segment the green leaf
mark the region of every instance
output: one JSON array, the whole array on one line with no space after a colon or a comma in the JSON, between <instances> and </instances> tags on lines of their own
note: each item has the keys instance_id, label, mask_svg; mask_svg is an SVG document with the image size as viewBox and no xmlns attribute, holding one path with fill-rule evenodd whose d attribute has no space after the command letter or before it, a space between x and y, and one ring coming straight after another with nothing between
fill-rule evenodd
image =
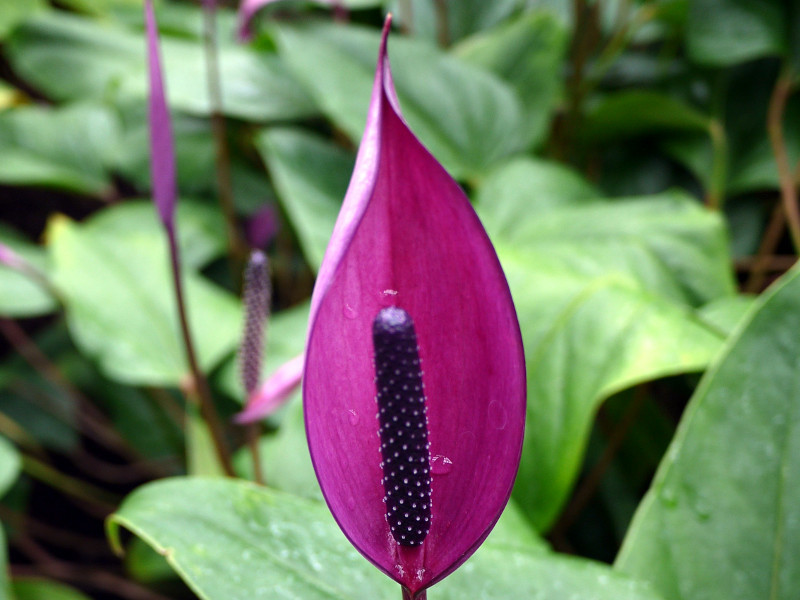
<instances>
[{"instance_id":1,"label":"green leaf","mask_svg":"<svg viewBox=\"0 0 800 600\"><path fill-rule=\"evenodd\" d=\"M709 303L701 308L699 312L699 316L702 320L725 336L730 335L743 320L745 316L752 308L756 300L756 296L744 295L734 295L720 298Z\"/></svg>"},{"instance_id":2,"label":"green leaf","mask_svg":"<svg viewBox=\"0 0 800 600\"><path fill-rule=\"evenodd\" d=\"M525 111L525 126L531 145L538 146L543 142L554 110L562 92L562 65L568 41L566 29L559 19L547 12L535 12L523 16L503 26L496 27L465 40L452 51L465 61L495 73L513 86L522 101Z\"/></svg>"},{"instance_id":3,"label":"green leaf","mask_svg":"<svg viewBox=\"0 0 800 600\"><path fill-rule=\"evenodd\" d=\"M176 232L184 266L190 269L199 269L207 265L210 261L223 255L227 247L223 221L219 210L201 202L182 198L176 205L176 219L179 225ZM110 241L128 238L163 237L160 222L152 202L148 200L127 200L126 202L95 213L85 225L95 235Z\"/></svg>"},{"instance_id":4,"label":"green leaf","mask_svg":"<svg viewBox=\"0 0 800 600\"><path fill-rule=\"evenodd\" d=\"M457 59L424 42L395 36L390 41L393 75L403 113L414 132L455 177L476 176L501 158L525 146L521 103L512 89L494 75ZM274 31L281 55L295 74L306 86L325 114L354 140L359 140L363 131L372 87L379 37L378 31L342 25L317 24L305 26L281 26Z\"/></svg>"},{"instance_id":5,"label":"green leaf","mask_svg":"<svg viewBox=\"0 0 800 600\"><path fill-rule=\"evenodd\" d=\"M281 202L298 236L306 258L315 272L319 268L353 169L354 159L352 154L315 135L298 129L277 128L262 131L256 138L256 146L267 165L272 176Z\"/></svg>"},{"instance_id":6,"label":"green leaf","mask_svg":"<svg viewBox=\"0 0 800 600\"><path fill-rule=\"evenodd\" d=\"M306 500L237 480L183 478L159 481L142 487L129 496L108 522L108 532L113 544L119 548L119 527L129 529L161 553L202 600L305 599L388 600L399 595L397 586L356 552L341 533L324 504ZM474 557L430 592L443 600L473 597L495 600L508 598L614 600L659 600L648 588L612 571L609 567L589 561L552 554L543 547L541 541L509 543L503 529L514 526L514 515L507 524L498 524L501 535L492 534Z\"/></svg>"},{"instance_id":7,"label":"green leaf","mask_svg":"<svg viewBox=\"0 0 800 600\"><path fill-rule=\"evenodd\" d=\"M0 435L0 499L16 480L20 472L21 466L21 458L19 453L13 444L4 437Z\"/></svg>"},{"instance_id":8,"label":"green leaf","mask_svg":"<svg viewBox=\"0 0 800 600\"><path fill-rule=\"evenodd\" d=\"M517 237L516 231L520 226L520 215L538 219L540 213L584 205L599 197L599 192L576 172L559 163L524 157L513 159L490 172L477 190L475 201L484 226L494 239L500 240Z\"/></svg>"},{"instance_id":9,"label":"green leaf","mask_svg":"<svg viewBox=\"0 0 800 600\"><path fill-rule=\"evenodd\" d=\"M12 30L20 23L34 14L47 8L47 2L44 0L26 0L24 3L17 0L0 0L0 40L4 40Z\"/></svg>"},{"instance_id":10,"label":"green leaf","mask_svg":"<svg viewBox=\"0 0 800 600\"><path fill-rule=\"evenodd\" d=\"M690 4L686 35L688 52L691 59L701 64L720 67L731 65L763 56L786 53L788 43L786 27L787 19L783 3L778 0L693 0Z\"/></svg>"},{"instance_id":11,"label":"green leaf","mask_svg":"<svg viewBox=\"0 0 800 600\"><path fill-rule=\"evenodd\" d=\"M588 113L581 127L580 135L594 141L624 138L655 132L670 131L708 131L711 119L687 104L658 92L643 90L626 90L610 95Z\"/></svg>"},{"instance_id":12,"label":"green leaf","mask_svg":"<svg viewBox=\"0 0 800 600\"><path fill-rule=\"evenodd\" d=\"M648 379L705 369L722 344L722 335L701 321L691 307L734 294L724 227L719 215L707 212L689 197L676 192L647 197L613 200L592 198L593 188L565 168L522 158L491 172L476 193L476 207L498 252L514 297L525 346L529 397L527 431L521 467L514 496L537 529L545 530L557 515L570 490L580 467L595 410L607 396Z\"/></svg>"},{"instance_id":13,"label":"green leaf","mask_svg":"<svg viewBox=\"0 0 800 600\"><path fill-rule=\"evenodd\" d=\"M28 21L9 38L8 56L17 74L54 99L65 100L89 97L115 100L119 103L135 98L144 101L147 90L143 32L139 29L128 28L110 20L99 21L54 11ZM313 104L274 54L259 52L247 46L224 44L219 47L219 69L221 80L223 112L229 116L259 121L305 117L316 113ZM210 115L203 44L198 40L162 35L161 45L170 106L193 114Z\"/></svg>"},{"instance_id":14,"label":"green leaf","mask_svg":"<svg viewBox=\"0 0 800 600\"><path fill-rule=\"evenodd\" d=\"M38 316L53 312L58 305L49 291L45 289L41 282L35 281L28 275L4 265L0 265L0 315L13 318ZM19 234L4 224L0 224L0 242L11 249L22 258L44 274L48 272L48 266L44 251L37 246L28 242Z\"/></svg>"},{"instance_id":15,"label":"green leaf","mask_svg":"<svg viewBox=\"0 0 800 600\"><path fill-rule=\"evenodd\" d=\"M6 542L4 527L0 523L0 600L14 600L12 595L8 573L8 560Z\"/></svg>"},{"instance_id":16,"label":"green leaf","mask_svg":"<svg viewBox=\"0 0 800 600\"><path fill-rule=\"evenodd\" d=\"M452 43L474 33L495 27L525 3L523 0L494 0L490 2L483 0L460 0L446 5L448 33L448 41ZM408 13L400 7L403 3L396 0L389 3L389 10L394 16L393 23L402 28L406 28L413 32L415 36L426 38L432 42L437 41L439 34L438 30L439 24L435 3L428 0L409 0L408 4L409 8ZM401 20L408 15L411 17L409 23Z\"/></svg>"},{"instance_id":17,"label":"green leaf","mask_svg":"<svg viewBox=\"0 0 800 600\"><path fill-rule=\"evenodd\" d=\"M721 337L702 324L690 310L645 290L640 284L620 273L589 277L571 272L560 266L546 270L540 255L517 252L503 246L497 246L514 298L523 334L526 358L529 400L526 437L514 497L540 531L546 529L558 514L579 472L594 413L603 400L613 393L641 382L669 375L702 370L712 360L722 343Z\"/></svg>"},{"instance_id":18,"label":"green leaf","mask_svg":"<svg viewBox=\"0 0 800 600\"><path fill-rule=\"evenodd\" d=\"M733 294L734 287L729 265L727 240L720 216L703 209L694 199L677 191L656 195L610 201L600 199L575 205L568 199L559 205L556 183L561 175L554 171L550 174L552 200L537 202L535 212L526 207L537 194L535 189L525 185L525 179L511 169L491 181L490 192L502 185L507 189L518 185L518 193L508 193L503 199L490 197L482 188L477 193L477 210L496 244L511 245L536 255L534 266L542 265L543 269L563 268L587 276L604 275L611 271L626 273L649 290L681 303L699 305L721 296ZM563 195L568 198L582 197L581 188L570 184Z\"/></svg>"},{"instance_id":19,"label":"green leaf","mask_svg":"<svg viewBox=\"0 0 800 600\"><path fill-rule=\"evenodd\" d=\"M25 106L0 113L0 155L4 156L0 164L0 182L13 185L32 185L53 187L96 196L106 194L112 185L108 167L108 157L114 152L119 141L120 129L118 120L107 108L89 104L77 104L59 108Z\"/></svg>"},{"instance_id":20,"label":"green leaf","mask_svg":"<svg viewBox=\"0 0 800 600\"><path fill-rule=\"evenodd\" d=\"M83 352L94 358L107 376L120 382L153 385L178 385L187 372L186 360L177 315L165 236L162 230L154 222L151 229L136 229L111 235L93 221L79 225L62 217L51 221L48 232L54 263L55 282L65 300L68 324L72 335ZM240 325L240 304L231 295L184 267L185 291L189 320L200 365L205 370L212 368L237 345Z\"/></svg>"},{"instance_id":21,"label":"green leaf","mask_svg":"<svg viewBox=\"0 0 800 600\"><path fill-rule=\"evenodd\" d=\"M53 581L35 578L14 578L12 585L13 592L16 600L91 600L90 598L79 591L67 585Z\"/></svg>"},{"instance_id":22,"label":"green leaf","mask_svg":"<svg viewBox=\"0 0 800 600\"><path fill-rule=\"evenodd\" d=\"M800 348L796 333L800 325L800 272L796 268L759 299L745 323L728 343L719 360L705 376L685 412L678 431L633 522L616 563L617 569L652 583L666 597L676 600L769 598L773 600L796 598L800 575L796 558L800 552L800 447L798 399L800 390Z\"/></svg>"},{"instance_id":23,"label":"green leaf","mask_svg":"<svg viewBox=\"0 0 800 600\"><path fill-rule=\"evenodd\" d=\"M443 600L458 600L469 598L497 599L522 598L533 600L659 600L660 596L643 584L622 576L605 565L584 559L554 554L533 554L510 550L500 550L492 548L487 539L487 544L478 550L475 555L454 573L432 589L431 596Z\"/></svg>"},{"instance_id":24,"label":"green leaf","mask_svg":"<svg viewBox=\"0 0 800 600\"><path fill-rule=\"evenodd\" d=\"M282 599L299 598L306 600L340 598L389 599L399 594L397 586L372 566L352 548L336 525L324 504L310 501L241 481L184 478L163 480L141 487L128 497L108 522L109 537L119 547L119 526L125 527L142 538L162 554L195 593L204 600L254 600L260 598Z\"/></svg>"}]
</instances>

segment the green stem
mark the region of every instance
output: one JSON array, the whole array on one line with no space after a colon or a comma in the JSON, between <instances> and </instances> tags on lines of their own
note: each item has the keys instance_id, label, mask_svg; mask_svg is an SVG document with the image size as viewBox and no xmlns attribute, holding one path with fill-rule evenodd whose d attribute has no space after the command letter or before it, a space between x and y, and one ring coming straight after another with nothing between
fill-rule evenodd
<instances>
[{"instance_id":1,"label":"green stem","mask_svg":"<svg viewBox=\"0 0 800 600\"><path fill-rule=\"evenodd\" d=\"M223 433L223 429L215 408L209 385L197 361L193 340L189 326L180 271L179 251L174 227L167 227L167 235L169 244L174 290L178 311L180 326L187 360L192 378L191 386L197 394L200 413L208 425L220 463L225 473L230 476L234 475L230 454ZM190 391L186 396L191 400L196 396Z\"/></svg>"}]
</instances>

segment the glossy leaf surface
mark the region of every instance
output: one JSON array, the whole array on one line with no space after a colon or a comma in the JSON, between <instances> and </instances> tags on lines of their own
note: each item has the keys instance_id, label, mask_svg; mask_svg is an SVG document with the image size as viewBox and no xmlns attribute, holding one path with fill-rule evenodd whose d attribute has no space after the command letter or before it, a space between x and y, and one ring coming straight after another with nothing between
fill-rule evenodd
<instances>
[{"instance_id":1,"label":"glossy leaf surface","mask_svg":"<svg viewBox=\"0 0 800 600\"><path fill-rule=\"evenodd\" d=\"M800 325L800 271L794 270L773 286L749 314L746 323L728 343L718 362L707 372L690 403L650 489L636 515L616 563L616 569L649 580L665 597L686 600L770 598L776 600L794 598L800 582L800 569L796 560L800 548L800 480L797 475L800 462L798 391L800 387L800 350L796 334Z\"/></svg>"}]
</instances>

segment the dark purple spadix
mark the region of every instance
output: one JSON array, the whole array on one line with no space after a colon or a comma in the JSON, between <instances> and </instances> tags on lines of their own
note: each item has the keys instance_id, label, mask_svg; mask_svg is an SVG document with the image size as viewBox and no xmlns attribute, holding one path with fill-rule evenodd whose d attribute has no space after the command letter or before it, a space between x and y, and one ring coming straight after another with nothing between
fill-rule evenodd
<instances>
[{"instance_id":1,"label":"dark purple spadix","mask_svg":"<svg viewBox=\"0 0 800 600\"><path fill-rule=\"evenodd\" d=\"M429 448L425 396L417 338L411 317L403 308L391 307L380 310L373 323L373 339L375 358L375 379L382 461L383 481L385 493L386 514L392 535L399 544L406 546L419 546L430 530L431 506L431 485Z\"/></svg>"}]
</instances>

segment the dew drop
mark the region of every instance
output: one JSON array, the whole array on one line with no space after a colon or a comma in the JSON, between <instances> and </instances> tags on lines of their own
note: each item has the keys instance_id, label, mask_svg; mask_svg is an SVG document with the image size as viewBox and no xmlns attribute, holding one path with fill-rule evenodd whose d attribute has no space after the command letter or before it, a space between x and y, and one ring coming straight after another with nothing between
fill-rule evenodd
<instances>
[{"instance_id":1,"label":"dew drop","mask_svg":"<svg viewBox=\"0 0 800 600\"><path fill-rule=\"evenodd\" d=\"M382 306L390 306L394 305L397 301L398 291L394 289L385 289L378 293L378 299Z\"/></svg>"},{"instance_id":2,"label":"dew drop","mask_svg":"<svg viewBox=\"0 0 800 600\"><path fill-rule=\"evenodd\" d=\"M345 303L343 307L343 313L345 317L352 320L357 318L358 314L356 310L349 304Z\"/></svg>"},{"instance_id":3,"label":"dew drop","mask_svg":"<svg viewBox=\"0 0 800 600\"><path fill-rule=\"evenodd\" d=\"M434 475L447 475L452 470L453 462L448 457L441 455L434 455L431 459L431 473Z\"/></svg>"},{"instance_id":4,"label":"dew drop","mask_svg":"<svg viewBox=\"0 0 800 600\"><path fill-rule=\"evenodd\" d=\"M358 424L359 420L359 416L357 412L353 409L350 409L346 412L348 412L348 420L350 424L350 425L355 426Z\"/></svg>"}]
</instances>

